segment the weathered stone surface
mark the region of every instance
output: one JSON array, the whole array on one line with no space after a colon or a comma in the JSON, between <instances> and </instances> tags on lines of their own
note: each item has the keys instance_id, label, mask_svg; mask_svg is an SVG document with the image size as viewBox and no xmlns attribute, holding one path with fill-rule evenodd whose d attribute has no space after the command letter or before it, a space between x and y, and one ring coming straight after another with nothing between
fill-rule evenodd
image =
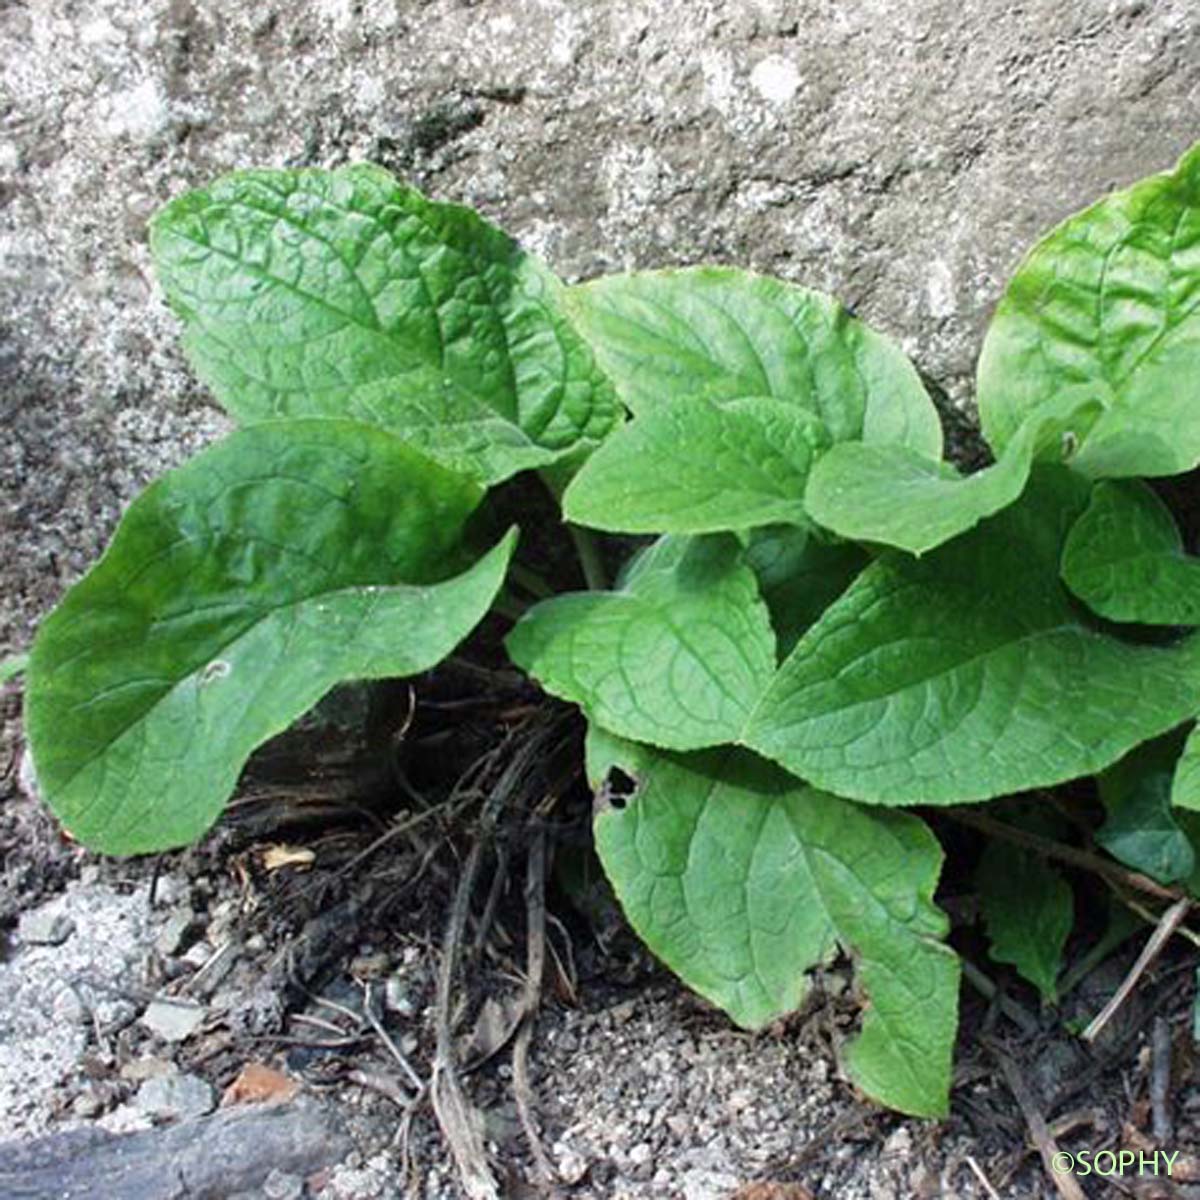
<instances>
[{"instance_id":1,"label":"weathered stone surface","mask_svg":"<svg viewBox=\"0 0 1200 1200\"><path fill-rule=\"evenodd\" d=\"M1194 97L1200 78L1200 18L1188 0L1030 0L1012 7L981 0L821 0L801 6L777 0L667 0L466 4L458 0L326 0L310 5L212 0L45 0L0 6L3 118L0 135L0 417L0 527L3 531L0 650L26 642L36 618L99 552L121 507L144 482L225 427L181 362L172 321L150 280L145 221L166 198L234 166L379 160L441 197L475 203L575 278L618 268L710 260L737 262L830 290L900 339L959 410L969 411L970 379L982 325L1006 275L1037 233L1104 190L1170 164L1195 136Z\"/></svg>"}]
</instances>

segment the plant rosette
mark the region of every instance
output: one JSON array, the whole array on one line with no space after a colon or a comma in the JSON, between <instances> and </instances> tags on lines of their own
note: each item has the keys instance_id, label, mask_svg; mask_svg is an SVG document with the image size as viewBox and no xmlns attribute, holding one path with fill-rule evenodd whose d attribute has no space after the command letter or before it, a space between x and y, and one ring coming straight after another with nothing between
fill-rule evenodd
<instances>
[{"instance_id":1,"label":"plant rosette","mask_svg":"<svg viewBox=\"0 0 1200 1200\"><path fill-rule=\"evenodd\" d=\"M525 574L516 530L481 546L471 519L492 487L522 472L542 472L596 586L539 600L514 622L506 642L512 661L586 717L597 852L632 927L679 978L752 1030L800 1007L812 971L842 952L854 962L864 1014L843 1066L867 1096L911 1115L947 1112L961 970L935 897L944 855L929 822L941 806L975 804L1098 775L1107 819L1098 841L1119 864L1194 889L1200 747L1185 731L1200 707L1200 572L1171 513L1143 478L1190 473L1200 461L1200 148L1174 168L1099 201L1040 240L1006 287L982 346L976 400L994 464L965 477L943 459L940 419L913 366L896 345L820 293L776 279L715 266L615 275L572 287L472 210L429 200L376 167L234 173L169 203L152 224L152 253L194 369L240 427L134 500L103 557L42 624L26 664L28 734L45 799L75 838L106 854L139 854L189 844L216 822L249 755L343 680L412 676L441 662ZM1072 889L1048 862L993 846L976 878L994 953L1053 1000L1072 917ZM598 538L644 539L610 587L599 578ZM614 770L631 786L619 805L609 801Z\"/></svg>"}]
</instances>

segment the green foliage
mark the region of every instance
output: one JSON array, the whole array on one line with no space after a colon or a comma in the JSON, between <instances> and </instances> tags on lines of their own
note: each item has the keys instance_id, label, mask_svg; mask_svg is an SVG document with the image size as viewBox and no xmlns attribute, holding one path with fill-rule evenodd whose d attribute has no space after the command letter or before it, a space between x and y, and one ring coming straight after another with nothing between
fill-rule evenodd
<instances>
[{"instance_id":1,"label":"green foliage","mask_svg":"<svg viewBox=\"0 0 1200 1200\"><path fill-rule=\"evenodd\" d=\"M934 895L941 867L941 809L1100 775L1096 842L1118 863L1195 892L1200 814L1200 735L1183 736L1200 708L1199 576L1170 513L1136 476L1188 472L1200 461L1200 420L1189 397L1200 379L1200 149L1176 169L1099 202L1036 245L1008 287L983 344L977 400L995 464L966 478L943 460L939 416L899 347L817 292L732 269L708 267L614 276L571 288L474 212L429 200L377 168L238 172L170 203L152 226L153 257L197 371L243 428L149 489L127 512L107 553L41 626L28 663L27 726L47 801L76 838L110 853L142 853L194 841L216 820L248 755L345 679L412 675L434 666L495 606L516 548L515 530L489 549L474 540L486 487L533 468L561 502L593 579L600 561L587 530L645 536L611 589L554 595L525 612L506 637L511 659L587 717L597 852L630 924L686 982L752 1029L800 1006L812 973L840 951L854 962L866 1010L844 1065L866 1094L912 1114L946 1112L959 972ZM1073 908L1068 882L1036 857L988 847L978 879L995 955L1052 998ZM622 805L613 800L618 767L635 787Z\"/></svg>"},{"instance_id":2,"label":"green foliage","mask_svg":"<svg viewBox=\"0 0 1200 1200\"><path fill-rule=\"evenodd\" d=\"M997 840L988 846L976 874L993 960L1011 964L1053 1004L1057 999L1057 981L1062 968L1063 951L1074 920L1072 890L1060 873L1041 858Z\"/></svg>"},{"instance_id":3,"label":"green foliage","mask_svg":"<svg viewBox=\"0 0 1200 1200\"><path fill-rule=\"evenodd\" d=\"M943 854L924 823L909 814L868 810L810 787L744 751L729 749L679 756L615 742L604 734L589 747L589 775L598 788L613 765L637 780L637 793L620 809L604 806L596 819L596 849L636 932L680 977L746 1028L757 1029L799 1007L807 988L806 972L829 961L838 946L852 956L869 1005L860 1035L847 1051L847 1068L863 1089L900 1111L926 1116L944 1115L950 1077L959 973L958 961L943 943L947 921L932 901Z\"/></svg>"}]
</instances>

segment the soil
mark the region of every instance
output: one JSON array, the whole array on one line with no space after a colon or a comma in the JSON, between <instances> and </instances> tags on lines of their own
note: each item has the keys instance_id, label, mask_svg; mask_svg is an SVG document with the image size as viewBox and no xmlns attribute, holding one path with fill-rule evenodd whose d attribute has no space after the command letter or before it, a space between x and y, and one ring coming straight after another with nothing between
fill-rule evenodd
<instances>
[{"instance_id":1,"label":"soil","mask_svg":"<svg viewBox=\"0 0 1200 1200\"><path fill-rule=\"evenodd\" d=\"M149 267L144 223L165 199L232 167L380 161L439 197L476 205L574 279L616 269L707 261L737 263L828 290L900 341L936 387L957 458L975 455L970 380L981 331L1006 275L1038 233L1103 191L1170 165L1195 137L1200 15L1185 1L920 0L572 3L561 0L321 0L308 6L207 0L0 0L0 516L0 657L26 646L38 619L101 551L122 508L144 483L228 427L189 373ZM447 911L478 831L467 808L366 853L397 812L371 779L362 696L350 695L260 761L229 821L197 850L153 863L100 861L65 842L22 776L18 686L0 694L0 1100L12 1139L76 1127L145 1128L165 1119L162 1079L187 1120L217 1099L248 1062L267 1063L343 1116L356 1150L303 1179L265 1178L258 1195L457 1197L454 1166L426 1102L409 1107L402 1058L424 1079L433 1059L436 980ZM551 887L550 970L530 1050L530 1081L541 1139L565 1197L718 1199L734 1195L843 1197L1054 1196L995 1054L1016 1060L1065 1150L1147 1145L1152 1018L1165 1014L1176 1032L1175 1147L1192 1155L1200 1144L1200 1110L1184 956L1164 958L1113 1031L1110 1049L1088 1057L1049 1012L1027 1033L967 991L952 1116L943 1123L904 1120L861 1102L837 1071L836 1050L856 1019L844 965L822 977L807 1012L755 1036L736 1031L649 961L603 903L585 914ZM455 990L458 1046L469 1061L496 1051L464 1081L506 1194L531 1194L536 1168L514 1101L512 1045L497 1044L519 996L524 958L523 871L531 826L517 824L479 952L470 950L499 861L489 842ZM497 743L497 726L467 723L430 758L462 770ZM203 1008L200 1025L176 1042L147 1015L158 994L189 995ZM1124 1189L1083 1181L1086 1195L1196 1196L1196 1183L1123 1179ZM1093 978L1075 1016L1091 1016L1119 981L1136 943ZM418 709L429 712L463 681L437 676L418 685ZM414 761L440 805L453 781Z\"/></svg>"}]
</instances>

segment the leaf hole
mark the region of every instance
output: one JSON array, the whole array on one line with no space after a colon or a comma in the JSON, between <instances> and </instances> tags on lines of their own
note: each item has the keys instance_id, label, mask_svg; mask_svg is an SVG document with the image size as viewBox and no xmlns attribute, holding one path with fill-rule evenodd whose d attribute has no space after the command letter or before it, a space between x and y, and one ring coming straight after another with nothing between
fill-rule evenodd
<instances>
[{"instance_id":1,"label":"leaf hole","mask_svg":"<svg viewBox=\"0 0 1200 1200\"><path fill-rule=\"evenodd\" d=\"M635 797L640 786L640 781L620 768L613 766L605 777L600 789L600 801L617 810L621 810Z\"/></svg>"}]
</instances>

